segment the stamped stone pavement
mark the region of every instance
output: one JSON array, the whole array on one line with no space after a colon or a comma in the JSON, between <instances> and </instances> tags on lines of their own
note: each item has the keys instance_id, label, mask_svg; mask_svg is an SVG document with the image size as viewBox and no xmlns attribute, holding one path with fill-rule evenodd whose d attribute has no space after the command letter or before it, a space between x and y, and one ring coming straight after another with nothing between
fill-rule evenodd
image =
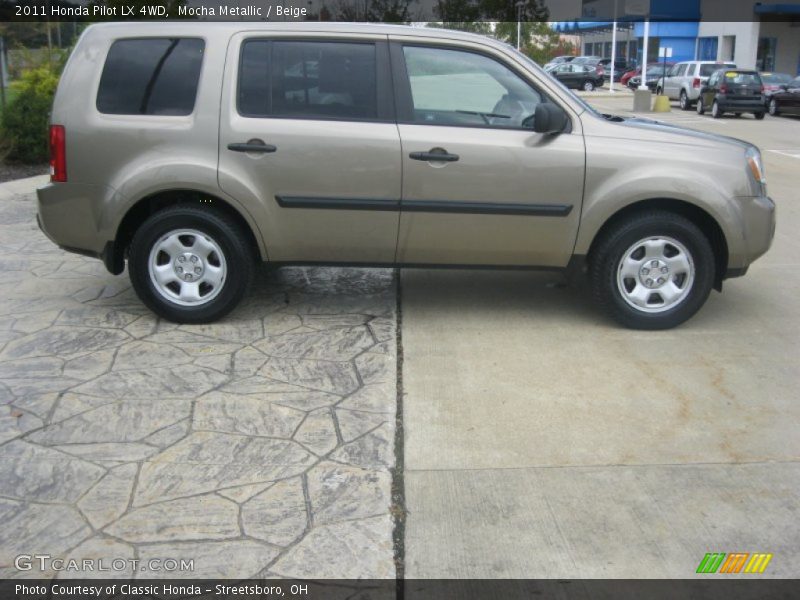
<instances>
[{"instance_id":1,"label":"stamped stone pavement","mask_svg":"<svg viewBox=\"0 0 800 600\"><path fill-rule=\"evenodd\" d=\"M396 392L395 281L392 270L291 268L259 273L253 289L241 307L217 325L179 326L156 318L136 299L125 276L110 276L99 261L61 252L35 226L35 189L42 177L0 185L0 570L0 578L68 576L66 572L16 571L13 562L16 555L42 553L61 558L193 559L193 572L115 572L115 576L353 578L394 578L390 497Z\"/></svg>"}]
</instances>

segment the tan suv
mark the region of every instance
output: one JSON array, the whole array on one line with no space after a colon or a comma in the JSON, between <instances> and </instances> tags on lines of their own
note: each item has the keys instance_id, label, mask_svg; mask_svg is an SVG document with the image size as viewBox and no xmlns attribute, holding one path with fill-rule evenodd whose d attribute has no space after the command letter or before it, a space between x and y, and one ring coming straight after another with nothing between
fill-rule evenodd
<instances>
[{"instance_id":1,"label":"tan suv","mask_svg":"<svg viewBox=\"0 0 800 600\"><path fill-rule=\"evenodd\" d=\"M55 99L51 125L52 182L38 191L40 225L62 248L102 258L110 273L121 274L127 259L132 284L144 303L161 316L179 322L208 322L227 314L245 294L257 259L275 264L431 265L561 269L568 273L589 271L596 301L626 326L647 329L674 327L694 314L725 278L743 275L752 261L768 250L774 233L774 204L767 196L759 150L744 142L647 121L600 115L510 46L483 37L450 31L375 25L168 22L143 24L117 23L94 25L85 31L66 66Z\"/></svg>"}]
</instances>

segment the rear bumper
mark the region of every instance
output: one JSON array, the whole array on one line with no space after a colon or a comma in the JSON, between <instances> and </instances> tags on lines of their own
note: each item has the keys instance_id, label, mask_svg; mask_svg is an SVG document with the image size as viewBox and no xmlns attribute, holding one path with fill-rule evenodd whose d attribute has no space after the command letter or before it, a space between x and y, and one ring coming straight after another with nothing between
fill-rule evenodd
<instances>
[{"instance_id":1,"label":"rear bumper","mask_svg":"<svg viewBox=\"0 0 800 600\"><path fill-rule=\"evenodd\" d=\"M764 101L762 97L755 97L741 100L726 98L717 98L717 101L721 109L725 111L736 112L764 112Z\"/></svg>"},{"instance_id":2,"label":"rear bumper","mask_svg":"<svg viewBox=\"0 0 800 600\"><path fill-rule=\"evenodd\" d=\"M101 259L109 271L115 274L120 273L125 266L115 250L113 241L100 230L98 224L100 220L95 207L101 206L109 189L103 186L68 183L50 183L37 190L38 207L37 220L39 227L50 240L64 250L82 255Z\"/></svg>"}]
</instances>

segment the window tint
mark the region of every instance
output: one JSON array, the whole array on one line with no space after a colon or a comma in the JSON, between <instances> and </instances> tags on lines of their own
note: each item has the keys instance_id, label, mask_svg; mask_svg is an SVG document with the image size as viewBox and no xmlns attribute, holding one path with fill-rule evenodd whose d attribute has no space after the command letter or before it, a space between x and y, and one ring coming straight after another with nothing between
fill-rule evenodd
<instances>
[{"instance_id":1,"label":"window tint","mask_svg":"<svg viewBox=\"0 0 800 600\"><path fill-rule=\"evenodd\" d=\"M377 115L376 52L375 44L327 42L305 42L253 40L245 42L242 53L238 93L238 109L241 114L254 117L289 116L312 118L376 119Z\"/></svg>"},{"instance_id":2,"label":"window tint","mask_svg":"<svg viewBox=\"0 0 800 600\"><path fill-rule=\"evenodd\" d=\"M110 48L100 81L96 105L100 112L108 114L141 115L189 115L194 109L204 48L204 40L184 38L148 38L116 41Z\"/></svg>"},{"instance_id":3,"label":"window tint","mask_svg":"<svg viewBox=\"0 0 800 600\"><path fill-rule=\"evenodd\" d=\"M537 105L542 102L542 96L512 71L497 61L475 53L453 50L416 47L403 47L411 91L413 106L412 119L417 122L440 125L478 125L520 128L526 118L534 114ZM583 70L579 65L574 65L575 70Z\"/></svg>"},{"instance_id":4,"label":"window tint","mask_svg":"<svg viewBox=\"0 0 800 600\"><path fill-rule=\"evenodd\" d=\"M680 65L678 65L677 68L675 75L678 76L684 76L686 73L688 65L684 64Z\"/></svg>"}]
</instances>

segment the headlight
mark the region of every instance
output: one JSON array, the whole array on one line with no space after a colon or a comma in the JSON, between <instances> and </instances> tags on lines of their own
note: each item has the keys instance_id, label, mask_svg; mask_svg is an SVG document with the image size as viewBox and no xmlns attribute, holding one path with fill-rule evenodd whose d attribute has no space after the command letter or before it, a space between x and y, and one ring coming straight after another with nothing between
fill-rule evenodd
<instances>
[{"instance_id":1,"label":"headlight","mask_svg":"<svg viewBox=\"0 0 800 600\"><path fill-rule=\"evenodd\" d=\"M750 147L746 153L746 158L750 173L758 189L759 195L766 195L766 176L763 164L759 150L754 147Z\"/></svg>"}]
</instances>

